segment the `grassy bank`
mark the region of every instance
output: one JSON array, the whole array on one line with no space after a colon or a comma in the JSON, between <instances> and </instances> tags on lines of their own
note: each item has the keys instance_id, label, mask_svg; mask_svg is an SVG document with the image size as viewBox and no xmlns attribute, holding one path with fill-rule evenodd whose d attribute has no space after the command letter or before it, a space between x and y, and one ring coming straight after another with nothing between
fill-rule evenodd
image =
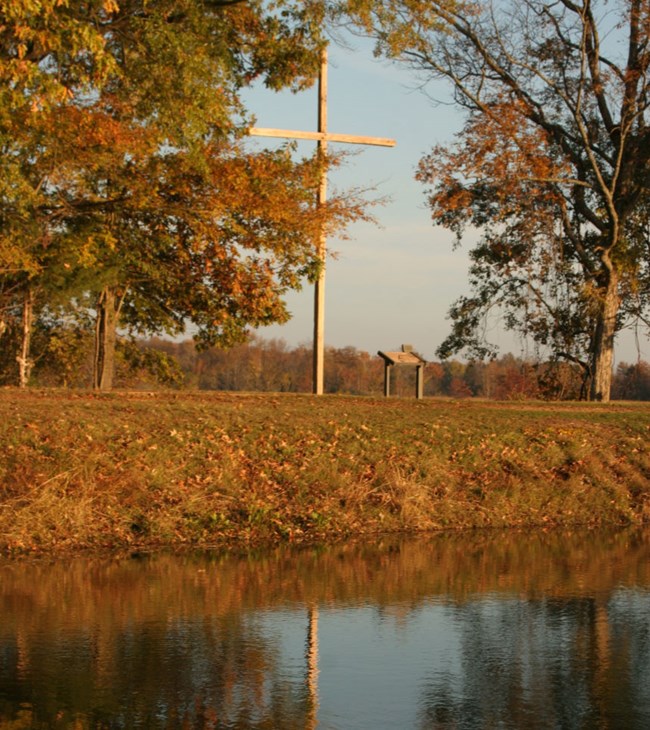
<instances>
[{"instance_id":1,"label":"grassy bank","mask_svg":"<svg viewBox=\"0 0 650 730\"><path fill-rule=\"evenodd\" d=\"M240 394L121 394L107 395L0 390L0 552L132 546L317 539L390 531L499 526L635 523L650 519L650 406L643 404L571 404L505 403L440 400L389 400L352 397Z\"/></svg>"}]
</instances>

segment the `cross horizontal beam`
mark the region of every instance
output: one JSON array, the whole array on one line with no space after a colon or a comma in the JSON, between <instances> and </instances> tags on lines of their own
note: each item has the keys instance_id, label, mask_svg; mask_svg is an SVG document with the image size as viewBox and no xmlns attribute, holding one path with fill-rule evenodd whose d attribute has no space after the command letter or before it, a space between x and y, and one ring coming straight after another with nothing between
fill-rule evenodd
<instances>
[{"instance_id":1,"label":"cross horizontal beam","mask_svg":"<svg viewBox=\"0 0 650 730\"><path fill-rule=\"evenodd\" d=\"M342 134L326 132L294 130L285 130L281 129L252 127L248 129L248 134L252 136L258 136L300 139L323 142L333 142L391 147L396 146L396 140L388 138Z\"/></svg>"},{"instance_id":2,"label":"cross horizontal beam","mask_svg":"<svg viewBox=\"0 0 650 730\"><path fill-rule=\"evenodd\" d=\"M395 147L395 139L354 135L330 133L327 129L327 51L324 47L321 56L318 90L318 130L314 132L310 131L252 127L247 130L249 135L256 136L299 139L317 141L320 153L326 153L329 142ZM318 395L324 393L324 315L325 297L324 290L325 278L326 242L325 230L322 228L317 250L317 255L322 265L315 284L314 327L313 388L313 392ZM323 167L318 192L318 206L326 203L327 171Z\"/></svg>"}]
</instances>

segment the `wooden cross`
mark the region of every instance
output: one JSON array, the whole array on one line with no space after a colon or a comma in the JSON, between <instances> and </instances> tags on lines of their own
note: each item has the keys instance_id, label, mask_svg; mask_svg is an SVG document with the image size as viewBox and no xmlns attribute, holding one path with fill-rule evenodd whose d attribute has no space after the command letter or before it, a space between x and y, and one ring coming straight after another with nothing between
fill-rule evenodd
<instances>
[{"instance_id":1,"label":"wooden cross","mask_svg":"<svg viewBox=\"0 0 650 730\"><path fill-rule=\"evenodd\" d=\"M334 142L392 147L397 143L392 139L331 133L327 131L327 50L322 51L319 79L318 132L253 127L248 130L249 135L257 136L291 138L317 141L319 150L324 156L327 151L327 142ZM326 235L322 231L317 251L321 264L319 276L315 283L313 361L313 393L319 395L323 393L324 385L324 315L325 293L325 267L327 248ZM322 205L326 202L327 188L327 171L323 168L318 194L318 204Z\"/></svg>"}]
</instances>

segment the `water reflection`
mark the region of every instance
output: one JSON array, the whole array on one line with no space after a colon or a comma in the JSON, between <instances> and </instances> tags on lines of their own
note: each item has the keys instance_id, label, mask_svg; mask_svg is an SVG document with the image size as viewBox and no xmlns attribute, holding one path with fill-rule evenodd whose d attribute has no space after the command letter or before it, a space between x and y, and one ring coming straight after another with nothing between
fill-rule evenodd
<instances>
[{"instance_id":1,"label":"water reflection","mask_svg":"<svg viewBox=\"0 0 650 730\"><path fill-rule=\"evenodd\" d=\"M639 530L611 532L443 535L417 540L386 540L377 543L230 555L222 553L165 554L43 562L14 561L0 564L0 728L643 728L650 727L650 532Z\"/></svg>"}]
</instances>

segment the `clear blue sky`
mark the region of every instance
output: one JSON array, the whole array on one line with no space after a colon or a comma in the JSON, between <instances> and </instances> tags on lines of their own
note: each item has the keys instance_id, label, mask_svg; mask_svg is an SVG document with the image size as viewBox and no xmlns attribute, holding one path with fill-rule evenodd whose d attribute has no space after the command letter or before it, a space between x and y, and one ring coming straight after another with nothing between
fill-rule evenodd
<instances>
[{"instance_id":1,"label":"clear blue sky","mask_svg":"<svg viewBox=\"0 0 650 730\"><path fill-rule=\"evenodd\" d=\"M432 225L422 185L413 178L419 160L433 145L450 141L463 122L459 111L449 104L434 103L431 99L449 100L449 88L442 82L427 85L425 94L418 86L418 80L406 69L373 59L370 43L355 39L353 50L330 44L328 84L328 129L332 132L395 138L396 148L336 145L352 154L343 167L329 176L329 188L376 187L374 195L388 197L388 202L374 211L380 226L359 223L349 228L350 240L331 239L327 246L337 257L328 259L326 283L325 344L341 348L350 345L371 353L398 348L402 343L411 343L426 359L435 360L435 350L450 330L446 314L456 297L468 292L467 276L469 240L454 252L452 233ZM259 87L244 98L249 111L256 116L256 126L311 130L317 129L317 87L299 94L275 93ZM292 320L285 325L262 328L258 332L263 338L282 338L291 346L311 343L313 334L313 287L306 285L302 292L287 297ZM500 334L497 322L489 338L502 344L502 351L524 356L528 354L523 346L507 334ZM624 336L617 350L617 360L636 361L636 347L631 336ZM641 357L650 360L650 348L644 336L641 341ZM309 154L315 142L299 142L298 153ZM276 141L251 138L250 145L272 146Z\"/></svg>"}]
</instances>

